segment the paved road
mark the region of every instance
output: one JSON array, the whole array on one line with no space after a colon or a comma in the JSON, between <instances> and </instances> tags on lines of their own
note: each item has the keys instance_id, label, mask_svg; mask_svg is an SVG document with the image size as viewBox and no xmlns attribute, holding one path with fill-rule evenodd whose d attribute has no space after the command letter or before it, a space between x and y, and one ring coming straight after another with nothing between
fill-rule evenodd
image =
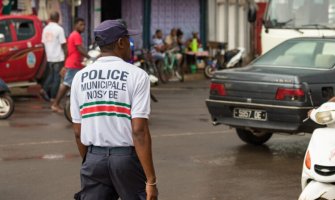
<instances>
[{"instance_id":1,"label":"paved road","mask_svg":"<svg viewBox=\"0 0 335 200\"><path fill-rule=\"evenodd\" d=\"M303 158L309 139L309 135L299 136L275 135L266 145L257 147L246 145L238 139L233 129L223 126L212 127L204 101L208 94L209 81L204 80L181 83L173 83L153 88L154 95L159 99L159 103L152 103L152 112L150 123L153 140L154 156L158 177L160 193L160 200L219 200L224 199L272 200L297 199L300 192L300 177ZM77 152L71 127L62 115L50 112L48 104L36 98L24 97L15 98L17 108L11 119L6 121L0 121L0 200L63 200L72 199L72 195L79 189L79 170L81 161Z\"/></svg>"}]
</instances>

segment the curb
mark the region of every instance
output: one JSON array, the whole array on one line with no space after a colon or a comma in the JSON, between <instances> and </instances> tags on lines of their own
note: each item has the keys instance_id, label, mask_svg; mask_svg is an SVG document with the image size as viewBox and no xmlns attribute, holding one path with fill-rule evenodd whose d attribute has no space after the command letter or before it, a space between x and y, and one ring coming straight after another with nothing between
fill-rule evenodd
<instances>
[{"instance_id":1,"label":"curb","mask_svg":"<svg viewBox=\"0 0 335 200\"><path fill-rule=\"evenodd\" d=\"M203 73L204 72L198 72L194 74L185 74L184 76L184 80L187 81L193 81L202 80L206 80L206 78Z\"/></svg>"}]
</instances>

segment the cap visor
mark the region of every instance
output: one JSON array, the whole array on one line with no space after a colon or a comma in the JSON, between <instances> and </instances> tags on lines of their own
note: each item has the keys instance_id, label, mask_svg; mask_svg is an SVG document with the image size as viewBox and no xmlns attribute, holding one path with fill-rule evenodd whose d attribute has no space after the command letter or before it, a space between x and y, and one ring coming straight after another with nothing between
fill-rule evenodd
<instances>
[{"instance_id":1,"label":"cap visor","mask_svg":"<svg viewBox=\"0 0 335 200\"><path fill-rule=\"evenodd\" d=\"M128 34L129 36L138 35L141 33L139 30L136 30L128 29Z\"/></svg>"}]
</instances>

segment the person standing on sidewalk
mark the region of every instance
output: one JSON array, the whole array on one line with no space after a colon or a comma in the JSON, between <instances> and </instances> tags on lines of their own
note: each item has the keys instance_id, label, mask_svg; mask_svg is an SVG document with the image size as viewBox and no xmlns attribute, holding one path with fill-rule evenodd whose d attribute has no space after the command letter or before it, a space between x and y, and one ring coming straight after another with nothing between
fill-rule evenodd
<instances>
[{"instance_id":1,"label":"person standing on sidewalk","mask_svg":"<svg viewBox=\"0 0 335 200\"><path fill-rule=\"evenodd\" d=\"M81 191L80 196L82 200L117 200L120 196L121 200L157 200L158 192L155 172L152 155L151 138L148 123L150 111L150 82L148 74L141 69L129 63L131 55L129 38L134 32L130 31L118 20L106 20L94 29L95 40L102 52L101 56L92 64L77 73L73 80L71 92L71 113L77 146L80 153L84 160L81 169Z\"/></svg>"},{"instance_id":2,"label":"person standing on sidewalk","mask_svg":"<svg viewBox=\"0 0 335 200\"><path fill-rule=\"evenodd\" d=\"M73 78L78 71L82 69L83 65L82 64L83 57L89 58L89 56L83 45L83 41L81 35L80 35L85 29L85 23L83 19L81 18L75 19L74 30L69 36L67 45L68 51L68 55L65 62L65 69L61 70L66 70L63 82L60 86L59 90L57 94L56 98L51 107L52 111L62 113L63 109L60 107L60 103L62 99L68 91L70 89L72 82Z\"/></svg>"},{"instance_id":3,"label":"person standing on sidewalk","mask_svg":"<svg viewBox=\"0 0 335 200\"><path fill-rule=\"evenodd\" d=\"M43 29L42 36L42 42L44 45L46 54L47 62L47 70L48 74L40 92L41 96L46 100L55 99L60 83L60 73L59 75L61 69L64 65L64 60L67 53L66 40L63 28L58 24L60 17L58 12L55 11L50 14L50 21L47 26Z\"/></svg>"}]
</instances>

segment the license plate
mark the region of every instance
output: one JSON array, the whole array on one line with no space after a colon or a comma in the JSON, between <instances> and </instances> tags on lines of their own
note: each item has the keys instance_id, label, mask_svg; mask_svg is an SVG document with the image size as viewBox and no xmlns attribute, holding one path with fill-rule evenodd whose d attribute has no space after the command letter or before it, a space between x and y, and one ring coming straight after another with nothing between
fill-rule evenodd
<instances>
[{"instance_id":1,"label":"license plate","mask_svg":"<svg viewBox=\"0 0 335 200\"><path fill-rule=\"evenodd\" d=\"M233 114L234 118L248 119L253 120L266 121L267 119L267 115L266 111L260 110L247 109L241 108L235 108Z\"/></svg>"}]
</instances>

